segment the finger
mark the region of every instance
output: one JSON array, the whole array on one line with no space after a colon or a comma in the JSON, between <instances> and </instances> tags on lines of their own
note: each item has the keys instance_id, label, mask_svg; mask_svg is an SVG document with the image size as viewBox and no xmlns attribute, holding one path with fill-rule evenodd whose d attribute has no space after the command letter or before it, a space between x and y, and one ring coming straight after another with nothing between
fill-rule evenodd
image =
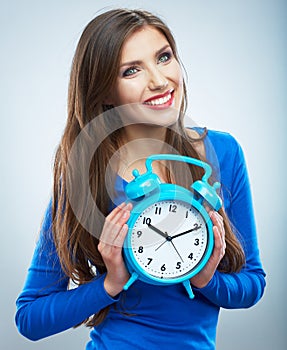
<instances>
[{"instance_id":1,"label":"finger","mask_svg":"<svg viewBox=\"0 0 287 350\"><path fill-rule=\"evenodd\" d=\"M122 205L114 209L112 215L109 214L106 219L106 221L116 223L121 219L126 220L129 213L132 207L132 204L130 203L122 203L125 205Z\"/></svg>"},{"instance_id":2,"label":"finger","mask_svg":"<svg viewBox=\"0 0 287 350\"><path fill-rule=\"evenodd\" d=\"M109 230L112 230L117 233L119 232L119 231L122 227L127 221L130 215L130 211L132 207L133 206L129 203L128 203L116 213L112 220L107 220L107 228L108 226Z\"/></svg>"},{"instance_id":3,"label":"finger","mask_svg":"<svg viewBox=\"0 0 287 350\"><path fill-rule=\"evenodd\" d=\"M130 215L130 211L131 205L128 205L127 207L122 210L121 216L119 216L118 221L113 228L114 232L118 232L114 235L114 238L113 245L122 247L124 239L128 229L128 225L126 223L128 220Z\"/></svg>"},{"instance_id":4,"label":"finger","mask_svg":"<svg viewBox=\"0 0 287 350\"><path fill-rule=\"evenodd\" d=\"M204 207L207 213L210 214L211 211L213 211L212 208L207 204L209 203L204 203Z\"/></svg>"},{"instance_id":5,"label":"finger","mask_svg":"<svg viewBox=\"0 0 287 350\"><path fill-rule=\"evenodd\" d=\"M103 243L105 243L109 245L113 245L113 243L120 230L122 226L121 226L117 223L109 221L106 221L104 225L100 239Z\"/></svg>"},{"instance_id":6,"label":"finger","mask_svg":"<svg viewBox=\"0 0 287 350\"><path fill-rule=\"evenodd\" d=\"M215 226L213 227L214 237L214 253L215 255L218 259L218 264L220 261L223 257L225 253L225 241L222 237L220 232L217 226Z\"/></svg>"},{"instance_id":7,"label":"finger","mask_svg":"<svg viewBox=\"0 0 287 350\"><path fill-rule=\"evenodd\" d=\"M115 208L114 213L108 217L106 219L103 229L102 234L100 240L108 244L113 245L116 238L124 223L125 224L126 223L129 217L131 208L132 208L132 206L129 202L129 204Z\"/></svg>"},{"instance_id":8,"label":"finger","mask_svg":"<svg viewBox=\"0 0 287 350\"><path fill-rule=\"evenodd\" d=\"M222 218L218 213L217 218L217 223L218 223L216 227L218 228L219 233L221 237L223 248L224 252L226 247L225 236L225 232L224 223Z\"/></svg>"},{"instance_id":9,"label":"finger","mask_svg":"<svg viewBox=\"0 0 287 350\"><path fill-rule=\"evenodd\" d=\"M106 220L113 220L113 219L117 214L119 212L127 205L125 204L127 203L123 202L118 206L116 207L107 215Z\"/></svg>"},{"instance_id":10,"label":"finger","mask_svg":"<svg viewBox=\"0 0 287 350\"><path fill-rule=\"evenodd\" d=\"M210 213L210 217L214 225L218 227L220 229L221 233L225 234L224 226L224 222L222 217L218 212L214 211L213 211L211 212Z\"/></svg>"},{"instance_id":11,"label":"finger","mask_svg":"<svg viewBox=\"0 0 287 350\"><path fill-rule=\"evenodd\" d=\"M123 207L118 218L118 221L121 227L124 223L126 223L129 218L132 207L132 205L133 204L129 203L124 207Z\"/></svg>"},{"instance_id":12,"label":"finger","mask_svg":"<svg viewBox=\"0 0 287 350\"><path fill-rule=\"evenodd\" d=\"M105 242L111 245L114 239L112 236L117 234L120 228L120 227L116 228L116 223L119 217L122 212L122 210L126 205L125 201L118 206L119 207L114 208L106 218L105 221L100 239Z\"/></svg>"},{"instance_id":13,"label":"finger","mask_svg":"<svg viewBox=\"0 0 287 350\"><path fill-rule=\"evenodd\" d=\"M120 230L113 243L114 246L118 247L122 247L126 236L128 231L128 225L126 224L124 224Z\"/></svg>"},{"instance_id":14,"label":"finger","mask_svg":"<svg viewBox=\"0 0 287 350\"><path fill-rule=\"evenodd\" d=\"M223 219L221 215L216 211L215 210L211 210L209 213L209 215L212 220L215 224L218 223L223 223Z\"/></svg>"}]
</instances>

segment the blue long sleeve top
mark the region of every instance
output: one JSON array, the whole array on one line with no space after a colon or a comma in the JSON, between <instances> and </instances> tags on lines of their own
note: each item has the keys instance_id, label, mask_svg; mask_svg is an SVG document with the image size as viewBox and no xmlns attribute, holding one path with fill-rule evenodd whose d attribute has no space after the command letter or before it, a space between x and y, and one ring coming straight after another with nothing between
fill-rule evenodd
<instances>
[{"instance_id":1,"label":"blue long sleeve top","mask_svg":"<svg viewBox=\"0 0 287 350\"><path fill-rule=\"evenodd\" d=\"M220 308L247 308L252 306L262 297L265 285L265 274L260 261L249 181L243 153L239 144L230 134L209 130L204 142L208 161L212 163L220 178L225 209L238 234L246 255L246 264L239 273L222 273L217 271L206 287L199 289L193 288L195 299L189 299L182 284L166 286L156 286L137 281L127 290L115 298L110 297L106 292L103 284L105 275L98 275L90 282L73 289L68 288L69 280L61 268L51 233L52 218L50 202L44 217L39 238L23 289L17 300L16 323L21 334L34 341L61 332L78 324L106 306L111 306L108 316L103 323L92 329L90 335L91 339L87 344L86 350L112 349L167 350L175 349L206 350L215 349L217 320ZM119 202L125 201L124 192L125 181L117 177L116 186ZM131 314L126 315L122 310Z\"/></svg>"}]
</instances>

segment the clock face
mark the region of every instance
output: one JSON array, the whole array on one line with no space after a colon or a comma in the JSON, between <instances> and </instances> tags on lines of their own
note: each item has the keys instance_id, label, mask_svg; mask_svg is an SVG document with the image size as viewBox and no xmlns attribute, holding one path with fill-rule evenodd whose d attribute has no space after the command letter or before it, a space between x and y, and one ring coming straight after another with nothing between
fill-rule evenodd
<instances>
[{"instance_id":1,"label":"clock face","mask_svg":"<svg viewBox=\"0 0 287 350\"><path fill-rule=\"evenodd\" d=\"M209 237L206 222L200 212L193 206L186 202L178 200L161 200L147 207L137 218L132 228L130 235L130 243L133 256L137 263L147 274L159 279L172 280L190 274L198 265L205 255L207 249Z\"/></svg>"}]
</instances>

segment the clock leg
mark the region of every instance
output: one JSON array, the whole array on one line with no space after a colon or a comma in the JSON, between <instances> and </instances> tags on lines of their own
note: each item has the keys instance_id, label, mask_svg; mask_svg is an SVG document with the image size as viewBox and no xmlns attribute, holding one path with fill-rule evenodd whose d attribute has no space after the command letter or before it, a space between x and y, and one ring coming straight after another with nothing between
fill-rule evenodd
<instances>
[{"instance_id":1,"label":"clock leg","mask_svg":"<svg viewBox=\"0 0 287 350\"><path fill-rule=\"evenodd\" d=\"M194 298L194 294L191 287L190 282L189 280L185 280L183 283L184 286L188 294L190 299L193 299Z\"/></svg>"},{"instance_id":2,"label":"clock leg","mask_svg":"<svg viewBox=\"0 0 287 350\"><path fill-rule=\"evenodd\" d=\"M138 274L134 272L133 272L130 278L124 286L123 289L126 290L138 279Z\"/></svg>"}]
</instances>

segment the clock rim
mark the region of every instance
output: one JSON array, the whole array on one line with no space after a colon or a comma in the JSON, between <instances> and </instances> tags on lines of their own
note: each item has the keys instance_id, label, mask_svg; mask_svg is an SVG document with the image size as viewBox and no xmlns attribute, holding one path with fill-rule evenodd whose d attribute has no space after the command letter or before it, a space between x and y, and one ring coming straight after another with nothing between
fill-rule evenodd
<instances>
[{"instance_id":1,"label":"clock rim","mask_svg":"<svg viewBox=\"0 0 287 350\"><path fill-rule=\"evenodd\" d=\"M123 253L126 263L128 271L132 274L134 273L138 274L139 279L148 283L161 285L166 284L174 284L182 282L191 278L201 271L206 264L212 254L214 243L213 231L212 227L213 227L211 220L200 198L196 198L192 192L180 186L172 184L160 184L159 192L145 196L141 201L133 202L134 206L131 212L130 218L128 221L128 231L123 248ZM194 267L188 272L180 276L170 278L153 276L141 267L134 256L134 255L131 245L131 235L135 222L144 210L159 201L174 200L181 201L193 206L202 216L206 224L208 242L207 243L204 254L196 266Z\"/></svg>"}]
</instances>

